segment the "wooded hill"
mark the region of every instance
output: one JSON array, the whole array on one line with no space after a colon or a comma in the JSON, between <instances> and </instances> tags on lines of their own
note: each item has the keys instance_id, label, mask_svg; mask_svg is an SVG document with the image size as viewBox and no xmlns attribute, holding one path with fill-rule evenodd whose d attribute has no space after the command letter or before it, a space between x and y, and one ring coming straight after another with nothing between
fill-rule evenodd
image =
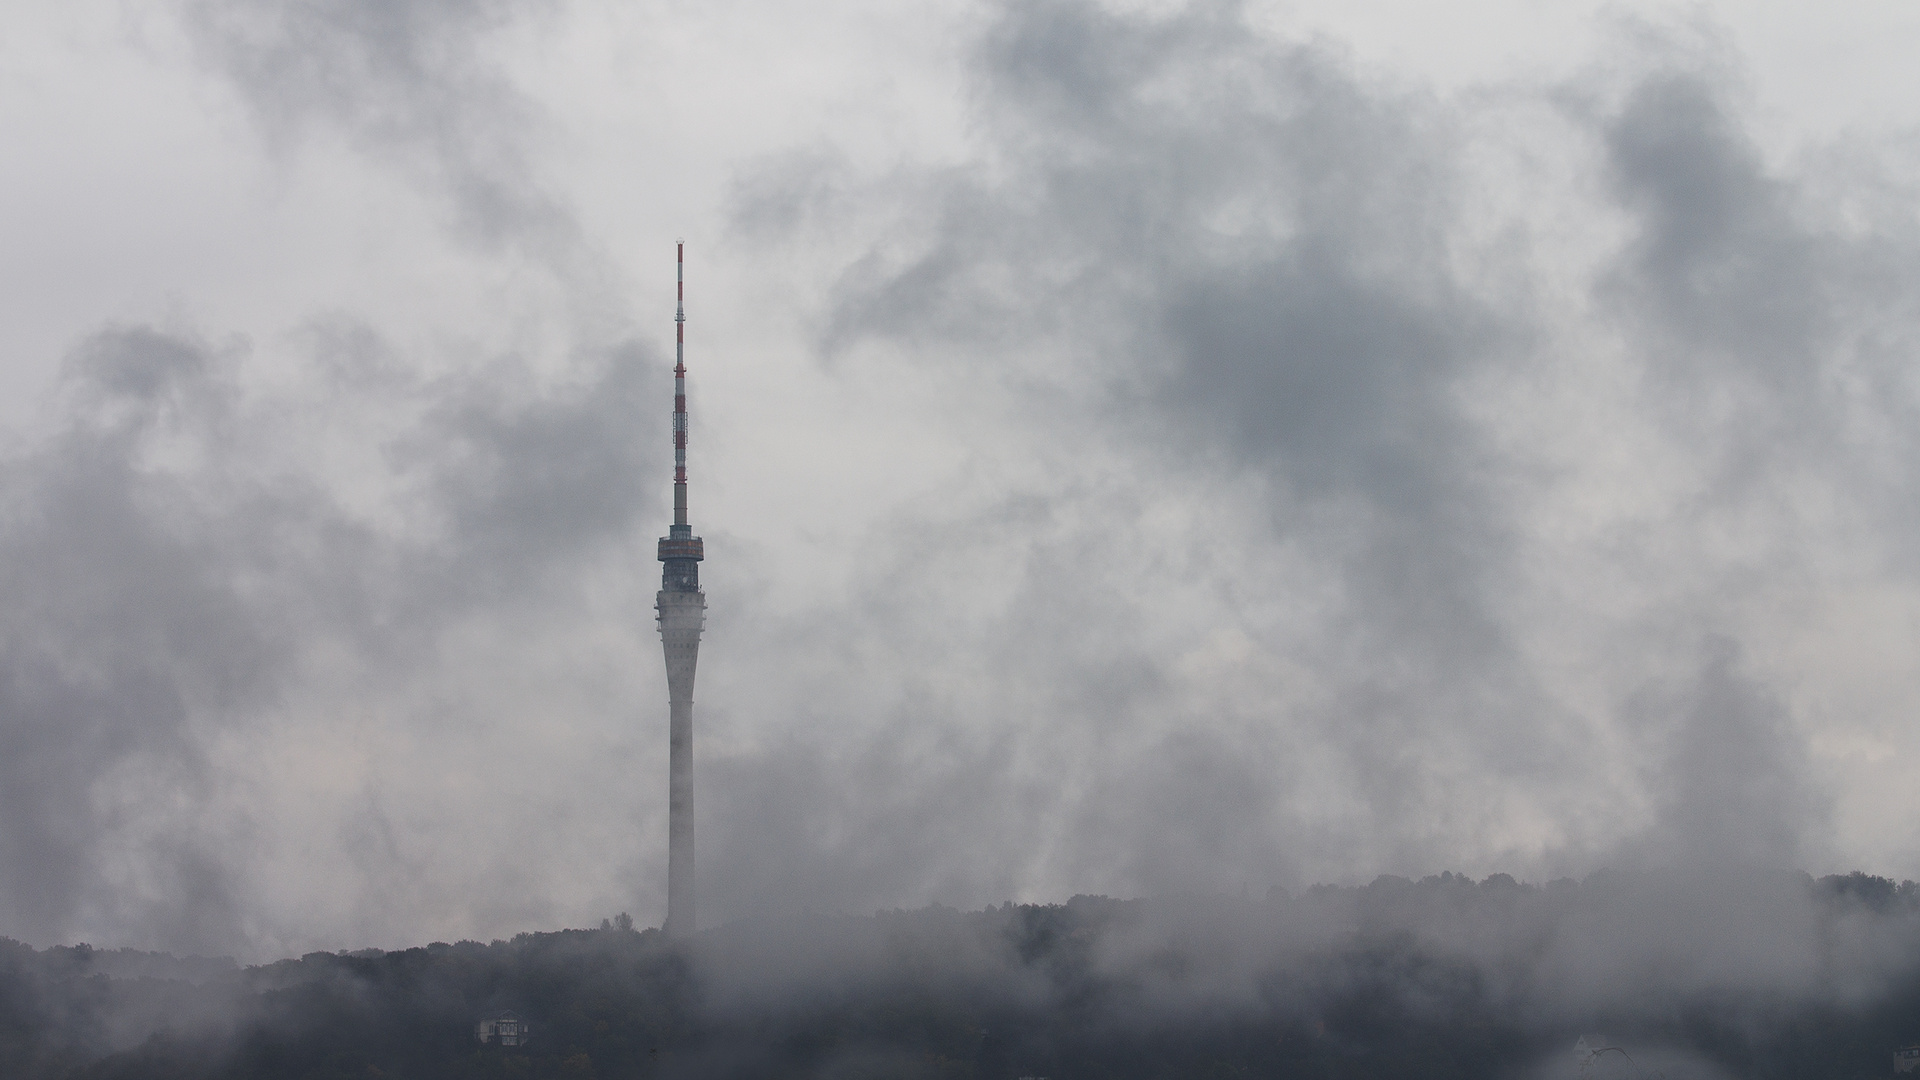
<instances>
[{"instance_id":1,"label":"wooded hill","mask_svg":"<svg viewBox=\"0 0 1920 1080\"><path fill-rule=\"evenodd\" d=\"M1821 879L1770 870L1612 875L1540 885L1445 876L1259 897L1186 897L1126 901L1080 896L1066 903L737 921L680 942L622 927L518 935L512 941L441 943L396 952L318 953L255 967L155 954L0 942L0 1075L28 1080L545 1078L550 1077L1092 1078L1255 1077L1573 1078L1575 1038L1598 1031L1670 1080L1691 1076L1846 1078L1890 1075L1893 1047L1920 1040L1920 890L1862 874ZM525 1047L481 1045L474 1023L511 1009L532 1028ZM1591 1075L1635 1075L1616 1054Z\"/></svg>"}]
</instances>

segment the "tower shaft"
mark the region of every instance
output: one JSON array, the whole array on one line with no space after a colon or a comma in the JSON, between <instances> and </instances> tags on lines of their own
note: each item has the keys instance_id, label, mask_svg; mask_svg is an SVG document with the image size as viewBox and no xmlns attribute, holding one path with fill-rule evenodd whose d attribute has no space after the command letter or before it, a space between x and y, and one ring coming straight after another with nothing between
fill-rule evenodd
<instances>
[{"instance_id":1,"label":"tower shaft","mask_svg":"<svg viewBox=\"0 0 1920 1080\"><path fill-rule=\"evenodd\" d=\"M705 603L701 592L660 591L657 606L665 656L669 691L669 777L668 910L663 929L672 936L691 934L696 928L693 745L693 689Z\"/></svg>"},{"instance_id":2,"label":"tower shaft","mask_svg":"<svg viewBox=\"0 0 1920 1080\"><path fill-rule=\"evenodd\" d=\"M662 584L655 604L662 637L669 691L669 778L668 913L662 929L671 936L689 935L696 929L693 758L693 693L700 637L704 624L705 600L698 581L698 564L703 558L703 541L692 534L688 519L686 462L687 432L684 350L684 244L677 245L676 353L673 434L675 456L673 525L658 545L658 559L663 563Z\"/></svg>"}]
</instances>

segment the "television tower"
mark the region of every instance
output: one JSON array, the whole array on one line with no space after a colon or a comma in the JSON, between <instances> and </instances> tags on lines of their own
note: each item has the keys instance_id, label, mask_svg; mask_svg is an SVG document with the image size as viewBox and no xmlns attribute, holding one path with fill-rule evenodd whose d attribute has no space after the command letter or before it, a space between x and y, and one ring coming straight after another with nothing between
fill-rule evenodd
<instances>
[{"instance_id":1,"label":"television tower","mask_svg":"<svg viewBox=\"0 0 1920 1080\"><path fill-rule=\"evenodd\" d=\"M700 637L704 623L705 600L698 581L698 564L703 558L703 540L693 535L688 521L686 455L688 423L686 408L684 352L684 242L677 242L676 365L672 432L674 449L673 520L669 534L658 541L658 558L663 564L662 588L657 594L656 611L664 650L670 701L668 913L662 929L670 936L689 936L696 928L694 881L695 874L692 698Z\"/></svg>"}]
</instances>

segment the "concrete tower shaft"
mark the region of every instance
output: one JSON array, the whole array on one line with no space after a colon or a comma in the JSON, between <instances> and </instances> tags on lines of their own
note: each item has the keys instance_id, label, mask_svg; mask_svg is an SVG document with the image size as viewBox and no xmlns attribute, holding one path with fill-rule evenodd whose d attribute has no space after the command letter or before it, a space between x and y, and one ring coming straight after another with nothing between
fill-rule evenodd
<instances>
[{"instance_id":1,"label":"concrete tower shaft","mask_svg":"<svg viewBox=\"0 0 1920 1080\"><path fill-rule=\"evenodd\" d=\"M684 352L684 244L677 244L676 358L673 433L675 455L674 518L668 535L658 541L658 559L663 564L662 585L655 603L663 644L669 691L669 823L668 912L662 930L677 937L693 933L696 927L694 883L695 873L693 761L693 693L700 638L704 625L705 600L698 581L698 565L704 556L702 539L693 535L688 519L686 462L687 424Z\"/></svg>"},{"instance_id":2,"label":"concrete tower shaft","mask_svg":"<svg viewBox=\"0 0 1920 1080\"><path fill-rule=\"evenodd\" d=\"M656 605L665 658L669 692L669 773L668 912L663 928L669 935L683 936L696 930L693 744L693 692L705 607L704 596L699 592L660 591Z\"/></svg>"}]
</instances>

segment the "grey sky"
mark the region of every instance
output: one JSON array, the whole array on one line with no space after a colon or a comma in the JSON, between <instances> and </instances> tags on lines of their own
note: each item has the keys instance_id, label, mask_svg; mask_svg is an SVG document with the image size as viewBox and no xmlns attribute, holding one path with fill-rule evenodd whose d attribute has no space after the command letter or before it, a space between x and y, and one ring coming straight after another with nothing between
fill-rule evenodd
<instances>
[{"instance_id":1,"label":"grey sky","mask_svg":"<svg viewBox=\"0 0 1920 1080\"><path fill-rule=\"evenodd\" d=\"M1678 860L1920 875L1912 828L1915 572L1916 111L1904 59L1920 25L1896 3L1817 20L1786 5L1628 6L1561 15L1512 4L1425 6L1039 3L779 6L205 1L130 10L113 3L28 5L0 54L6 348L0 504L7 598L0 621L0 935L260 955L586 924L623 909L652 924L664 897L665 684L650 611L665 488L673 239L687 237L693 521L708 540L709 630L699 684L702 910L719 919L746 913L1251 888L1455 870L1532 878Z\"/></svg>"}]
</instances>

